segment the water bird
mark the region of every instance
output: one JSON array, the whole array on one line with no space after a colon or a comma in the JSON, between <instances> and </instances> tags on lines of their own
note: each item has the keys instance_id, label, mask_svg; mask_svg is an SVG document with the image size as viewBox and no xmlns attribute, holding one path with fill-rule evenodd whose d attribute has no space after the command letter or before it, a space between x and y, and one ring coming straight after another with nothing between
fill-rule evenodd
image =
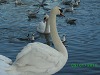
<instances>
[{"instance_id":1,"label":"water bird","mask_svg":"<svg viewBox=\"0 0 100 75\"><path fill-rule=\"evenodd\" d=\"M66 0L68 1L62 0L62 4L66 5L70 5L71 4L71 0Z\"/></svg>"},{"instance_id":2,"label":"water bird","mask_svg":"<svg viewBox=\"0 0 100 75\"><path fill-rule=\"evenodd\" d=\"M25 5L24 4L21 0L15 0L15 6L21 5Z\"/></svg>"},{"instance_id":3,"label":"water bird","mask_svg":"<svg viewBox=\"0 0 100 75\"><path fill-rule=\"evenodd\" d=\"M67 24L71 24L69 25L75 24L76 26L76 20L78 19L74 19L68 18L66 20Z\"/></svg>"},{"instance_id":4,"label":"water bird","mask_svg":"<svg viewBox=\"0 0 100 75\"><path fill-rule=\"evenodd\" d=\"M28 12L28 21L31 21L31 19L36 18L37 18L37 13L39 12L40 6L38 9L33 12L30 10L26 11Z\"/></svg>"},{"instance_id":5,"label":"water bird","mask_svg":"<svg viewBox=\"0 0 100 75\"><path fill-rule=\"evenodd\" d=\"M35 0L40 4L35 4L32 6L36 6L43 7L49 5L47 4L46 2L45 4L46 0L42 0L42 2L39 1L39 0Z\"/></svg>"},{"instance_id":6,"label":"water bird","mask_svg":"<svg viewBox=\"0 0 100 75\"><path fill-rule=\"evenodd\" d=\"M73 12L74 9L72 4L71 3L70 7L65 8L64 11L65 12Z\"/></svg>"},{"instance_id":7,"label":"water bird","mask_svg":"<svg viewBox=\"0 0 100 75\"><path fill-rule=\"evenodd\" d=\"M66 42L66 35L63 35L62 38L62 43Z\"/></svg>"},{"instance_id":8,"label":"water bird","mask_svg":"<svg viewBox=\"0 0 100 75\"><path fill-rule=\"evenodd\" d=\"M63 68L66 63L68 59L68 55L66 47L65 47L61 41L56 28L56 15L58 15L62 14L61 8L60 8L56 6L57 7L55 7L51 10L49 18L51 33L50 32L55 48L55 49L45 44L38 42L30 43L21 50L21 52L19 52L16 58L16 59L13 64L6 67L3 67L2 69L0 66L0 74L5 75L3 74L8 75L49 75L54 74Z\"/></svg>"},{"instance_id":9,"label":"water bird","mask_svg":"<svg viewBox=\"0 0 100 75\"><path fill-rule=\"evenodd\" d=\"M79 6L79 2L77 1L70 3L74 6L72 7L78 7Z\"/></svg>"},{"instance_id":10,"label":"water bird","mask_svg":"<svg viewBox=\"0 0 100 75\"><path fill-rule=\"evenodd\" d=\"M80 0L76 0L74 1L79 3L77 4L80 4Z\"/></svg>"},{"instance_id":11,"label":"water bird","mask_svg":"<svg viewBox=\"0 0 100 75\"><path fill-rule=\"evenodd\" d=\"M30 39L30 35L29 34L24 38L16 38L19 39L21 41L29 41Z\"/></svg>"},{"instance_id":12,"label":"water bird","mask_svg":"<svg viewBox=\"0 0 100 75\"><path fill-rule=\"evenodd\" d=\"M17 38L18 40L23 41L31 41L31 42L35 40L34 34L31 35L31 37L29 33L26 38Z\"/></svg>"},{"instance_id":13,"label":"water bird","mask_svg":"<svg viewBox=\"0 0 100 75\"><path fill-rule=\"evenodd\" d=\"M30 41L33 42L34 42L35 38L34 34L32 34L30 38Z\"/></svg>"},{"instance_id":14,"label":"water bird","mask_svg":"<svg viewBox=\"0 0 100 75\"><path fill-rule=\"evenodd\" d=\"M5 3L7 3L7 0L0 0L0 4Z\"/></svg>"},{"instance_id":15,"label":"water bird","mask_svg":"<svg viewBox=\"0 0 100 75\"><path fill-rule=\"evenodd\" d=\"M48 23L49 15L46 14L44 17L44 21L42 21L38 24L37 29L38 32L44 34L49 34L50 32L50 25Z\"/></svg>"}]
</instances>

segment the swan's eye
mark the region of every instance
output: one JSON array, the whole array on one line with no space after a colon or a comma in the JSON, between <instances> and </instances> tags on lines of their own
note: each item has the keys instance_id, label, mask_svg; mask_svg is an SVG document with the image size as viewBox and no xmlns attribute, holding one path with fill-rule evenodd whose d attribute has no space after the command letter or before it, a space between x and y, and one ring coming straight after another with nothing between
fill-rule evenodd
<instances>
[{"instance_id":1,"label":"swan's eye","mask_svg":"<svg viewBox=\"0 0 100 75\"><path fill-rule=\"evenodd\" d=\"M62 14L63 10L61 9L59 9Z\"/></svg>"}]
</instances>

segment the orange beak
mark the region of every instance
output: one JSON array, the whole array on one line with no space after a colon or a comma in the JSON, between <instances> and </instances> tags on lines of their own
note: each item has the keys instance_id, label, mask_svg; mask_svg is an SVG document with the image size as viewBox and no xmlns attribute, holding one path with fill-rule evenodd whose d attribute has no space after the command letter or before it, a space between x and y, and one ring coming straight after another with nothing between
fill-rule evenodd
<instances>
[{"instance_id":1,"label":"orange beak","mask_svg":"<svg viewBox=\"0 0 100 75\"><path fill-rule=\"evenodd\" d=\"M60 15L65 17L63 13L60 13Z\"/></svg>"}]
</instances>

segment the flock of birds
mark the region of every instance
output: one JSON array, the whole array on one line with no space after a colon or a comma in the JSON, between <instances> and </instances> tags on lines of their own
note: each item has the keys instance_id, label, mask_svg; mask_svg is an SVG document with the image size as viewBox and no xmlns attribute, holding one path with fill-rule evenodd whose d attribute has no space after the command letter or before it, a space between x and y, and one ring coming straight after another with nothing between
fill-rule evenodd
<instances>
[{"instance_id":1,"label":"flock of birds","mask_svg":"<svg viewBox=\"0 0 100 75\"><path fill-rule=\"evenodd\" d=\"M67 35L63 35L62 40L60 38L57 31L56 24L56 15L59 15L64 16L63 13L62 9L59 7L57 6L50 9L50 13L49 15L47 14L44 16L43 21L40 22L37 27L37 31L40 33L45 34L50 34L51 36L52 41L54 45L55 49L45 44L38 42L36 42L28 43L27 46L24 47L18 54L15 61L12 64L12 60L2 55L0 55L0 74L3 75L50 75L54 74L63 68L63 67L66 63L68 59L68 53L66 48L63 43L64 42L66 41L66 37L65 36ZM62 4L67 5L69 5L70 8L66 8L65 7L64 12L73 12L74 8L72 7L76 7L79 6L80 2L80 0L73 0L69 1L69 0L68 1L62 0ZM29 14L28 12L28 19L29 17L28 21L31 21L31 19L36 17L36 13L38 13L38 11L37 11L34 13L29 10L28 9ZM15 2L15 6L21 5L25 5L24 4L21 0L20 1L16 0ZM72 24L77 20L73 19L69 19L68 17L67 22L68 23ZM40 4L41 5L38 5L43 7L47 4L43 3L47 0L43 0ZM0 0L0 4L5 3L7 3L7 0ZM35 38L34 37L34 33L31 38L31 39L33 42ZM20 38L20 40L25 40L22 38ZM56 1L58 0L53 0Z\"/></svg>"}]
</instances>

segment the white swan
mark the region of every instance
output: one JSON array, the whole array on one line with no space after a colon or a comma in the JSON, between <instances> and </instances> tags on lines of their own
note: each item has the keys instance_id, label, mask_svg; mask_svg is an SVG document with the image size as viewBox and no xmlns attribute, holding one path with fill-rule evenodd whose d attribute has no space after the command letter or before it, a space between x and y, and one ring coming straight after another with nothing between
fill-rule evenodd
<instances>
[{"instance_id":1,"label":"white swan","mask_svg":"<svg viewBox=\"0 0 100 75\"><path fill-rule=\"evenodd\" d=\"M7 63L8 64L12 64L12 60L2 55L0 55L0 62L1 64L1 61ZM6 65L2 65L0 64L0 68L1 66L5 66Z\"/></svg>"},{"instance_id":2,"label":"white swan","mask_svg":"<svg viewBox=\"0 0 100 75\"><path fill-rule=\"evenodd\" d=\"M11 66L9 65L12 64L12 60L2 55L0 55L0 75L8 75L6 71L5 73L5 69Z\"/></svg>"},{"instance_id":3,"label":"white swan","mask_svg":"<svg viewBox=\"0 0 100 75\"><path fill-rule=\"evenodd\" d=\"M50 75L55 73L62 69L64 65L65 65L68 58L68 54L66 49L62 42L61 41L56 28L56 15L58 15L62 14L62 12L60 8L59 7L55 7L51 10L49 20L51 33L50 33L55 47L56 49L53 48L45 44L37 42L33 43L30 43L22 49L22 50L17 56L15 61L9 68L3 69L3 72L0 67L0 71L1 71L6 75Z\"/></svg>"},{"instance_id":4,"label":"white swan","mask_svg":"<svg viewBox=\"0 0 100 75\"><path fill-rule=\"evenodd\" d=\"M49 34L50 32L50 25L48 24L48 20L49 16L46 14L44 17L44 21L40 22L38 26L37 27L37 31L40 33L44 33Z\"/></svg>"}]
</instances>

